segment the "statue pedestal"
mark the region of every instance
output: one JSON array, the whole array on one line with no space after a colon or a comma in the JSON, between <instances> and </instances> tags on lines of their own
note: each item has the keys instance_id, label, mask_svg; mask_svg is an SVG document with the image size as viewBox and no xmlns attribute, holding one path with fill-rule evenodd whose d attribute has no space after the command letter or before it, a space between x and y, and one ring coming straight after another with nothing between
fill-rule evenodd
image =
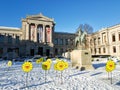
<instances>
[{"instance_id":1,"label":"statue pedestal","mask_svg":"<svg viewBox=\"0 0 120 90\"><path fill-rule=\"evenodd\" d=\"M91 60L91 58L92 60L90 51L86 50L73 50L71 53L72 66L78 69L83 70L93 70L94 68L92 65Z\"/></svg>"}]
</instances>

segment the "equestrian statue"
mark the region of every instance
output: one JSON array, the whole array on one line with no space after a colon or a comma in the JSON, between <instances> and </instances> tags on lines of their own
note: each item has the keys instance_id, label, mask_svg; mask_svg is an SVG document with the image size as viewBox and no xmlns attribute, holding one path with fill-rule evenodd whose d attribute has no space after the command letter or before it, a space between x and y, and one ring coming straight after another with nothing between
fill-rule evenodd
<instances>
[{"instance_id":1,"label":"equestrian statue","mask_svg":"<svg viewBox=\"0 0 120 90\"><path fill-rule=\"evenodd\" d=\"M84 32L80 29L79 29L76 34L77 34L76 38L75 39L75 45L76 49L85 49L85 45L86 39L85 38L87 34L87 32L85 30Z\"/></svg>"}]
</instances>

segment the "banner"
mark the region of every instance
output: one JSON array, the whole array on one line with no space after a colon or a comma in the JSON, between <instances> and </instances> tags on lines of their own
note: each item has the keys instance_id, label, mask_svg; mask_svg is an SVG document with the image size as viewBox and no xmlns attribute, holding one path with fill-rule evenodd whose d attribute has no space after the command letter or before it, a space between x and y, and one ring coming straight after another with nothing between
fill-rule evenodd
<instances>
[{"instance_id":1,"label":"banner","mask_svg":"<svg viewBox=\"0 0 120 90\"><path fill-rule=\"evenodd\" d=\"M33 25L31 25L31 40L34 40L35 36L34 33L35 35L35 26Z\"/></svg>"},{"instance_id":2,"label":"banner","mask_svg":"<svg viewBox=\"0 0 120 90\"><path fill-rule=\"evenodd\" d=\"M42 27L38 27L39 38L39 42L42 42L43 38L43 28Z\"/></svg>"},{"instance_id":3,"label":"banner","mask_svg":"<svg viewBox=\"0 0 120 90\"><path fill-rule=\"evenodd\" d=\"M46 30L46 34L47 42L51 42L50 41L51 29L47 27Z\"/></svg>"}]
</instances>

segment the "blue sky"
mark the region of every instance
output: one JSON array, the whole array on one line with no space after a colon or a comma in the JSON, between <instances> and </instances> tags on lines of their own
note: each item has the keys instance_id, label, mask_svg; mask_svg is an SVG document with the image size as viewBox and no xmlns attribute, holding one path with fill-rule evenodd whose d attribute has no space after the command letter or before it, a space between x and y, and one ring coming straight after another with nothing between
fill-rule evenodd
<instances>
[{"instance_id":1,"label":"blue sky","mask_svg":"<svg viewBox=\"0 0 120 90\"><path fill-rule=\"evenodd\" d=\"M120 23L120 0L1 0L0 7L0 26L16 27L20 28L22 24L21 22L21 18L25 18L27 16L25 15L30 15L42 13L42 14L51 18L54 18L55 22L56 22L55 31L62 32L70 32L74 33L80 24L82 24L86 23L90 25L94 28L94 31L100 30L102 28L111 26Z\"/></svg>"}]
</instances>

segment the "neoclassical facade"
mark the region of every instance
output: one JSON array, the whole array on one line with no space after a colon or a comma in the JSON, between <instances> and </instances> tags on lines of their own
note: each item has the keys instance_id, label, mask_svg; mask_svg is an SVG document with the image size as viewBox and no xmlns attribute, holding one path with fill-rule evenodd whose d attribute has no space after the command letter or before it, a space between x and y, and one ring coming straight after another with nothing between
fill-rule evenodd
<instances>
[{"instance_id":1,"label":"neoclassical facade","mask_svg":"<svg viewBox=\"0 0 120 90\"><path fill-rule=\"evenodd\" d=\"M92 55L101 56L101 55L104 56L114 56L118 58L120 58L120 24L117 24L119 25L115 25L107 28L104 28L100 30L95 33L92 34L88 36L89 38L88 37L89 41L88 39L89 43L88 41L89 45L89 50L91 51Z\"/></svg>"},{"instance_id":2,"label":"neoclassical facade","mask_svg":"<svg viewBox=\"0 0 120 90\"><path fill-rule=\"evenodd\" d=\"M30 15L23 19L22 20L22 26L21 28L7 27L0 26L0 57L3 57L14 58L17 56L32 56L37 55L48 56L52 56L61 55L66 52L74 49L75 47L75 39L76 35L77 34L73 33L55 32L55 23L54 19L50 18L47 17L41 14L36 14L38 15ZM106 28L102 29L92 34L87 35L87 47L91 52L93 57L94 56L114 56L120 58L120 24Z\"/></svg>"},{"instance_id":3,"label":"neoclassical facade","mask_svg":"<svg viewBox=\"0 0 120 90\"><path fill-rule=\"evenodd\" d=\"M0 27L0 57L5 56L12 58L13 58L17 55L18 56L31 56L38 55L47 56L51 56L60 55L70 49L73 49L74 47L74 43L75 34L69 33L55 32L55 24L54 19L50 18L47 17L41 14L37 14L39 15L30 15L28 16L24 19L22 19L22 26L21 28L7 27Z\"/></svg>"}]
</instances>

